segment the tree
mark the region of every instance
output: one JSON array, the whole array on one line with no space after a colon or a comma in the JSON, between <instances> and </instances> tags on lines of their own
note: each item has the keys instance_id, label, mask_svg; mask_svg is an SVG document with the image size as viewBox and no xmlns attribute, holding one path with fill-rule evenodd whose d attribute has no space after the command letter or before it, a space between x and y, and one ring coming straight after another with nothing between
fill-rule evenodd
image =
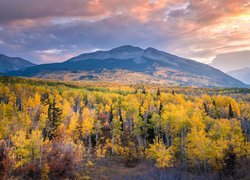
<instances>
[{"instance_id":1,"label":"tree","mask_svg":"<svg viewBox=\"0 0 250 180\"><path fill-rule=\"evenodd\" d=\"M143 86L142 90L142 94L146 94L146 90L144 86Z\"/></svg>"},{"instance_id":2,"label":"tree","mask_svg":"<svg viewBox=\"0 0 250 180\"><path fill-rule=\"evenodd\" d=\"M96 117L95 112L95 110L92 110L88 108L84 108L83 110L81 124L81 131L82 135L88 142L89 151L90 151L92 147L91 134L93 133L95 122Z\"/></svg>"},{"instance_id":3,"label":"tree","mask_svg":"<svg viewBox=\"0 0 250 180\"><path fill-rule=\"evenodd\" d=\"M162 141L155 140L153 144L150 144L149 148L146 149L146 156L148 159L152 159L156 161L156 166L160 168L164 168L169 167L173 165L173 155L172 157L170 148L167 149L165 145L162 142Z\"/></svg>"},{"instance_id":4,"label":"tree","mask_svg":"<svg viewBox=\"0 0 250 180\"><path fill-rule=\"evenodd\" d=\"M45 163L42 169L41 176L41 180L49 180L49 175L48 177L49 171L49 167L47 163Z\"/></svg>"},{"instance_id":5,"label":"tree","mask_svg":"<svg viewBox=\"0 0 250 180\"><path fill-rule=\"evenodd\" d=\"M50 150L46 158L47 164L49 168L45 166L44 169L44 174L45 178L47 173L48 175L48 168L49 170L49 172L52 177L58 178L75 179L76 175L76 170L79 164L83 157L80 150L83 148L79 145L76 145L76 144L67 138L65 140L64 137L59 135L54 138L51 143L49 147ZM63 134L61 131L59 134Z\"/></svg>"},{"instance_id":6,"label":"tree","mask_svg":"<svg viewBox=\"0 0 250 180\"><path fill-rule=\"evenodd\" d=\"M24 131L19 131L15 133L12 137L13 146L11 151L13 155L15 162L16 160L15 167L16 168L22 168L22 166L28 163L33 163L31 164L35 165L37 160L41 161L41 156L42 139L42 135L40 130L34 130L31 132L32 133L27 135Z\"/></svg>"},{"instance_id":7,"label":"tree","mask_svg":"<svg viewBox=\"0 0 250 180\"><path fill-rule=\"evenodd\" d=\"M192 128L191 133L190 132L187 136L187 144L186 146L187 156L189 160L192 165L203 164L205 174L207 172L208 161L212 152L211 147L211 143L210 139L206 137L205 131L201 129ZM199 169L199 167L196 168Z\"/></svg>"},{"instance_id":8,"label":"tree","mask_svg":"<svg viewBox=\"0 0 250 180\"><path fill-rule=\"evenodd\" d=\"M225 174L227 176L234 176L235 172L236 164L236 154L235 154L232 146L230 145L229 145L225 152L224 158L223 161L223 165L222 170L223 174Z\"/></svg>"},{"instance_id":9,"label":"tree","mask_svg":"<svg viewBox=\"0 0 250 180\"><path fill-rule=\"evenodd\" d=\"M55 98L54 98L52 103L49 102L48 113L48 119L46 127L44 130L44 135L45 139L47 136L50 140L54 138L55 136L55 131L62 122L62 109L57 106Z\"/></svg>"},{"instance_id":10,"label":"tree","mask_svg":"<svg viewBox=\"0 0 250 180\"><path fill-rule=\"evenodd\" d=\"M79 117L78 113L73 113L73 114L70 118L69 122L68 127L66 130L66 131L68 135L69 136L73 138L71 139L77 140L79 137L79 133L78 135L77 129L79 125Z\"/></svg>"},{"instance_id":11,"label":"tree","mask_svg":"<svg viewBox=\"0 0 250 180\"><path fill-rule=\"evenodd\" d=\"M158 98L161 94L159 87L157 90L157 94L156 94Z\"/></svg>"},{"instance_id":12,"label":"tree","mask_svg":"<svg viewBox=\"0 0 250 180\"><path fill-rule=\"evenodd\" d=\"M229 118L234 118L234 113L232 108L232 104L230 102L229 106L229 110L228 114Z\"/></svg>"},{"instance_id":13,"label":"tree","mask_svg":"<svg viewBox=\"0 0 250 180\"><path fill-rule=\"evenodd\" d=\"M15 169L23 166L24 164L29 162L30 161L29 157L30 153L30 149L28 149L29 142L27 138L26 140L26 133L23 131L18 131L11 137L13 145L11 151L13 159L14 157L15 165L14 167Z\"/></svg>"},{"instance_id":14,"label":"tree","mask_svg":"<svg viewBox=\"0 0 250 180\"><path fill-rule=\"evenodd\" d=\"M10 170L11 166L11 159L9 157L9 151L6 145L5 141L1 140L0 143L0 179L7 179L9 170Z\"/></svg>"}]
</instances>

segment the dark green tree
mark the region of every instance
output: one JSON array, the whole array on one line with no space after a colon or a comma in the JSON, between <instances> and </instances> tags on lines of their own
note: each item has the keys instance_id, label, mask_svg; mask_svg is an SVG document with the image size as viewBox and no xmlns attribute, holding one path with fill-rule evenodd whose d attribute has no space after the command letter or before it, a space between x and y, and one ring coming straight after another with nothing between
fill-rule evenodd
<instances>
[{"instance_id":1,"label":"dark green tree","mask_svg":"<svg viewBox=\"0 0 250 180\"><path fill-rule=\"evenodd\" d=\"M234 116L234 114L231 103L229 105L229 113L228 111L229 118L233 118Z\"/></svg>"},{"instance_id":2,"label":"dark green tree","mask_svg":"<svg viewBox=\"0 0 250 180\"><path fill-rule=\"evenodd\" d=\"M228 148L225 152L224 158L223 162L224 161L222 169L223 174L226 176L234 176L235 172L236 164L236 155L233 150L233 148L230 144Z\"/></svg>"},{"instance_id":3,"label":"dark green tree","mask_svg":"<svg viewBox=\"0 0 250 180\"><path fill-rule=\"evenodd\" d=\"M163 106L162 102L160 102L159 109L159 115L161 116L163 110Z\"/></svg>"},{"instance_id":4,"label":"dark green tree","mask_svg":"<svg viewBox=\"0 0 250 180\"><path fill-rule=\"evenodd\" d=\"M109 123L112 123L114 115L113 114L113 109L112 104L110 108L109 119Z\"/></svg>"},{"instance_id":5,"label":"dark green tree","mask_svg":"<svg viewBox=\"0 0 250 180\"><path fill-rule=\"evenodd\" d=\"M43 130L44 138L48 137L50 140L54 138L55 136L55 131L62 122L62 109L56 106L55 98L51 104L49 101L48 114L48 120L45 129Z\"/></svg>"},{"instance_id":6,"label":"dark green tree","mask_svg":"<svg viewBox=\"0 0 250 180\"><path fill-rule=\"evenodd\" d=\"M208 108L206 103L203 103L205 113L208 115L209 113Z\"/></svg>"},{"instance_id":7,"label":"dark green tree","mask_svg":"<svg viewBox=\"0 0 250 180\"><path fill-rule=\"evenodd\" d=\"M161 94L159 87L157 90L157 96L158 98Z\"/></svg>"},{"instance_id":8,"label":"dark green tree","mask_svg":"<svg viewBox=\"0 0 250 180\"><path fill-rule=\"evenodd\" d=\"M142 94L146 94L146 90L144 86L143 86L142 90Z\"/></svg>"}]
</instances>

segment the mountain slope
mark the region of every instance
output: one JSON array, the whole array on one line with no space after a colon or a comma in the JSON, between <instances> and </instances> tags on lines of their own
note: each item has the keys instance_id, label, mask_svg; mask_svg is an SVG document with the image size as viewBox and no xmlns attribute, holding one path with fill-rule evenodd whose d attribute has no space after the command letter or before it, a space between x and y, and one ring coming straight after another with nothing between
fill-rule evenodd
<instances>
[{"instance_id":1,"label":"mountain slope","mask_svg":"<svg viewBox=\"0 0 250 180\"><path fill-rule=\"evenodd\" d=\"M152 48L143 49L127 45L113 49L109 51L99 51L92 53L83 54L68 60L62 63L59 63L40 65L9 73L6 75L36 77L65 80L83 80L87 79L109 81L116 81L130 83L153 83L157 84L190 86L211 87L245 87L245 84L210 66L191 60L183 58Z\"/></svg>"},{"instance_id":2,"label":"mountain slope","mask_svg":"<svg viewBox=\"0 0 250 180\"><path fill-rule=\"evenodd\" d=\"M247 84L250 84L250 67L245 68L237 70L231 71L226 74L228 74L233 77L240 80L241 81Z\"/></svg>"},{"instance_id":3,"label":"mountain slope","mask_svg":"<svg viewBox=\"0 0 250 180\"><path fill-rule=\"evenodd\" d=\"M29 67L36 65L28 61L21 58L15 57L9 57L5 55L1 54L0 55L0 73L4 73L12 71L18 70Z\"/></svg>"}]
</instances>

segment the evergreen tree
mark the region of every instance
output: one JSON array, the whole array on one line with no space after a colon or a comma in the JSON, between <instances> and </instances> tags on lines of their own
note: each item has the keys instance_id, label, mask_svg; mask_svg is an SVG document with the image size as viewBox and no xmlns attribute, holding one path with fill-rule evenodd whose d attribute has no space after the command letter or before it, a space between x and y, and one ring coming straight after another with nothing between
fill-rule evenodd
<instances>
[{"instance_id":1,"label":"evergreen tree","mask_svg":"<svg viewBox=\"0 0 250 180\"><path fill-rule=\"evenodd\" d=\"M113 112L113 108L111 104L110 109L109 122L110 123L112 123L114 117Z\"/></svg>"},{"instance_id":2,"label":"evergreen tree","mask_svg":"<svg viewBox=\"0 0 250 180\"><path fill-rule=\"evenodd\" d=\"M208 115L209 113L206 103L203 103L204 109L206 114Z\"/></svg>"},{"instance_id":3,"label":"evergreen tree","mask_svg":"<svg viewBox=\"0 0 250 180\"><path fill-rule=\"evenodd\" d=\"M160 102L159 109L159 115L161 115L163 110L163 106L162 102Z\"/></svg>"},{"instance_id":4,"label":"evergreen tree","mask_svg":"<svg viewBox=\"0 0 250 180\"><path fill-rule=\"evenodd\" d=\"M118 105L118 109L119 119L121 126L121 131L125 130L124 129L123 122L122 112L121 105L121 101L119 98Z\"/></svg>"},{"instance_id":5,"label":"evergreen tree","mask_svg":"<svg viewBox=\"0 0 250 180\"><path fill-rule=\"evenodd\" d=\"M159 97L161 94L159 87L157 90L157 96Z\"/></svg>"},{"instance_id":6,"label":"evergreen tree","mask_svg":"<svg viewBox=\"0 0 250 180\"><path fill-rule=\"evenodd\" d=\"M224 157L224 161L222 169L223 174L227 176L233 176L235 174L236 160L236 155L233 150L233 148L230 144L229 146L225 153Z\"/></svg>"},{"instance_id":7,"label":"evergreen tree","mask_svg":"<svg viewBox=\"0 0 250 180\"><path fill-rule=\"evenodd\" d=\"M147 139L150 144L154 142L155 137L155 133L154 128L151 122L152 116L151 114L148 115L147 128Z\"/></svg>"},{"instance_id":8,"label":"evergreen tree","mask_svg":"<svg viewBox=\"0 0 250 180\"><path fill-rule=\"evenodd\" d=\"M55 131L57 128L62 122L62 117L61 119L62 113L62 109L56 106L55 98L51 104L49 101L48 114L48 120L47 125L44 131L43 132L44 136L45 134L45 139L47 136L50 140L54 138L55 136Z\"/></svg>"},{"instance_id":9,"label":"evergreen tree","mask_svg":"<svg viewBox=\"0 0 250 180\"><path fill-rule=\"evenodd\" d=\"M216 106L216 101L214 99L212 102L213 106Z\"/></svg>"},{"instance_id":10,"label":"evergreen tree","mask_svg":"<svg viewBox=\"0 0 250 180\"><path fill-rule=\"evenodd\" d=\"M234 116L234 114L231 103L229 105L229 113L228 111L229 118L233 118Z\"/></svg>"}]
</instances>

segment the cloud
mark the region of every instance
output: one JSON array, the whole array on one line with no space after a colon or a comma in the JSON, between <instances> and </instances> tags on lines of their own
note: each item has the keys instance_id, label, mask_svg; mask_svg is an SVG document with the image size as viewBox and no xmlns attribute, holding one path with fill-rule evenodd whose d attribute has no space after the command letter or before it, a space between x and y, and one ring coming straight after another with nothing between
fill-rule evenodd
<instances>
[{"instance_id":1,"label":"cloud","mask_svg":"<svg viewBox=\"0 0 250 180\"><path fill-rule=\"evenodd\" d=\"M83 0L85 1L79 0L60 0L60 3L56 0L35 0L37 1L29 0L12 0L4 1L6 0L1 0L0 13L0 22L6 22L19 20L24 19L35 19L52 17L71 16L95 16L103 14L105 9L102 8L99 1Z\"/></svg>"},{"instance_id":2,"label":"cloud","mask_svg":"<svg viewBox=\"0 0 250 180\"><path fill-rule=\"evenodd\" d=\"M193 58L203 62L211 62L217 54L226 53L233 51L250 50L250 26L249 22L250 18L250 8L248 0L203 0L199 1L195 0L100 0L60 0L60 2L53 0L8 0L10 1L1 0L0 13L0 34L1 40L5 43L3 48L1 48L2 53L18 55L23 55L36 62L60 61L65 60L71 55L75 55L95 49L108 49L125 44L129 44L144 47L154 47L181 56L189 58Z\"/></svg>"},{"instance_id":3,"label":"cloud","mask_svg":"<svg viewBox=\"0 0 250 180\"><path fill-rule=\"evenodd\" d=\"M36 56L40 58L38 59L41 59L43 63L48 63L61 62L65 60L65 59L69 59L76 55L77 54L71 53L73 54L69 53L68 54L61 56L63 55L58 56L60 55L52 54L39 54Z\"/></svg>"},{"instance_id":4,"label":"cloud","mask_svg":"<svg viewBox=\"0 0 250 180\"><path fill-rule=\"evenodd\" d=\"M215 57L214 61L209 65L211 65L224 71L224 72L228 72L234 70L240 69L246 67L250 67L250 63L249 59L250 55L250 50L246 51L239 51L227 53L219 54Z\"/></svg>"},{"instance_id":5,"label":"cloud","mask_svg":"<svg viewBox=\"0 0 250 180\"><path fill-rule=\"evenodd\" d=\"M40 54L44 54L55 55L60 55L62 52L62 50L56 49L46 49L48 50L44 50L40 51L42 50L36 51L36 52Z\"/></svg>"}]
</instances>

